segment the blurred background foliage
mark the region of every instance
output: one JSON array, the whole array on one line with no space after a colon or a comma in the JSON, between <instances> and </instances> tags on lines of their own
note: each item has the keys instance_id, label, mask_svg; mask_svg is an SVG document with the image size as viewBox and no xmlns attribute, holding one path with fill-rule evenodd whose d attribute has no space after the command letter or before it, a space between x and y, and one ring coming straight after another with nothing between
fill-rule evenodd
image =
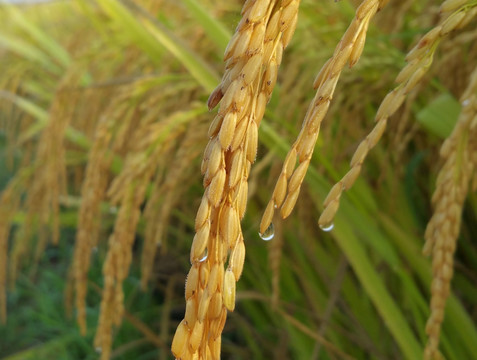
<instances>
[{"instance_id":1,"label":"blurred background foliage","mask_svg":"<svg viewBox=\"0 0 477 360\"><path fill-rule=\"evenodd\" d=\"M3 191L0 214L0 243L8 253L8 262L0 257L0 265L7 269L7 321L0 326L0 359L97 359L93 343L103 281L101 268L121 203L114 195L138 179L146 181L145 199L138 204L142 213L133 235L131 268L124 284L125 319L114 333L112 359L169 359L172 334L184 312L183 284L189 267L189 250L194 231L193 221L202 193L200 163L211 115L204 104L223 73L222 53L240 17L241 1L181 0L70 0L18 6L0 5L0 187ZM477 61L476 21L442 42L428 76L389 123L388 133L370 156L355 187L345 195L332 232L322 232L316 224L325 194L346 170L353 151L372 126L374 113L402 67L406 52L438 19L440 1L391 1L372 23L362 59L353 69L344 71L327 117L295 212L285 221L275 221L275 238L267 243L258 236L259 221L288 148L298 132L313 91L313 79L334 48L354 14L358 1L302 1L296 34L284 56L277 85L260 130L259 153L250 177L248 210L242 223L247 251L244 273L238 284L237 305L227 322L222 339L224 359L420 359L425 341L425 324L429 313L430 261L421 254L424 228L431 214L430 201L439 164L438 149L454 125L460 110L459 98ZM474 240L477 236L477 198L474 192L466 202L457 253L452 295L448 303L440 344L446 360L473 359L477 342L477 252ZM111 191L102 198L98 240L91 254L86 302L87 334L81 337L75 318L71 273L83 179L103 122L112 139L108 149L109 167L102 172ZM149 261L142 251L151 236L156 246ZM142 177L144 168L151 169L149 177Z\"/></svg>"}]
</instances>

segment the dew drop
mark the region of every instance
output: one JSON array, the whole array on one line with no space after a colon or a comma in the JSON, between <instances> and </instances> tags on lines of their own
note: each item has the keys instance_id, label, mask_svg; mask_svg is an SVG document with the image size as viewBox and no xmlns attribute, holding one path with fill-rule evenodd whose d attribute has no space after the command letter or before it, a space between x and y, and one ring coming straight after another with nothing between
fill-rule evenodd
<instances>
[{"instance_id":1,"label":"dew drop","mask_svg":"<svg viewBox=\"0 0 477 360\"><path fill-rule=\"evenodd\" d=\"M332 230L334 228L334 224L333 223L329 223L331 224L320 225L320 227L323 231L328 232Z\"/></svg>"},{"instance_id":2,"label":"dew drop","mask_svg":"<svg viewBox=\"0 0 477 360\"><path fill-rule=\"evenodd\" d=\"M102 353L102 348L100 347L96 347L95 350L97 353Z\"/></svg>"},{"instance_id":3,"label":"dew drop","mask_svg":"<svg viewBox=\"0 0 477 360\"><path fill-rule=\"evenodd\" d=\"M462 106L464 106L464 107L468 105L469 105L470 101L471 100L467 99L462 102Z\"/></svg>"},{"instance_id":4,"label":"dew drop","mask_svg":"<svg viewBox=\"0 0 477 360\"><path fill-rule=\"evenodd\" d=\"M259 234L260 236L263 240L268 241L272 240L274 236L274 226L272 222L262 235L260 232Z\"/></svg>"},{"instance_id":5,"label":"dew drop","mask_svg":"<svg viewBox=\"0 0 477 360\"><path fill-rule=\"evenodd\" d=\"M207 260L208 256L208 252L206 248L203 255L199 260L200 264L201 263Z\"/></svg>"}]
</instances>

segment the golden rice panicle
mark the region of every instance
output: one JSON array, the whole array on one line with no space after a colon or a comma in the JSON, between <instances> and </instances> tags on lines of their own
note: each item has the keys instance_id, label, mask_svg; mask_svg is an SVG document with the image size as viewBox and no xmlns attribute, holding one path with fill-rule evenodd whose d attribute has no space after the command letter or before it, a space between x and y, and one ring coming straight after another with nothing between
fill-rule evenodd
<instances>
[{"instance_id":1,"label":"golden rice panicle","mask_svg":"<svg viewBox=\"0 0 477 360\"><path fill-rule=\"evenodd\" d=\"M66 129L74 114L74 106L78 99L78 94L69 96L68 92L64 92L64 88L76 83L75 75L68 74L63 80L56 93L49 110L49 120L40 137L34 162L31 169L32 174L29 178L28 190L24 204L26 214L24 223L15 236L10 253L9 267L10 271L10 282L14 283L17 275L18 265L25 259L25 255L31 248L31 241L34 234L38 235L34 260L38 261L50 238L52 243L56 244L59 240L60 220L59 222L60 197L66 194L65 144L64 139ZM66 106L68 100L72 102L73 106Z\"/></svg>"},{"instance_id":2,"label":"golden rice panicle","mask_svg":"<svg viewBox=\"0 0 477 360\"><path fill-rule=\"evenodd\" d=\"M13 217L19 207L20 203L21 191L24 185L24 178L22 175L22 171L16 177L12 179L2 193L0 199L0 322L5 324L7 317L7 301L6 297L7 279L7 265L8 241Z\"/></svg>"},{"instance_id":3,"label":"golden rice panicle","mask_svg":"<svg viewBox=\"0 0 477 360\"><path fill-rule=\"evenodd\" d=\"M347 63L351 68L359 59L364 47L369 22L378 11L384 6L387 1L371 0L364 0L357 9L355 17L335 49L334 53L321 69L314 82L314 87L317 91L315 96L307 111L300 133L287 156L273 193L261 221L260 232L264 233L271 223L276 208L281 207L280 215L284 218L288 217L296 204L303 180L306 174L319 133L322 121L328 110L337 83L343 68ZM299 165L296 167L297 159Z\"/></svg>"},{"instance_id":4,"label":"golden rice panicle","mask_svg":"<svg viewBox=\"0 0 477 360\"><path fill-rule=\"evenodd\" d=\"M144 197L147 183L143 182L141 185L128 184L122 192L121 204L115 224L114 231L109 240L108 252L103 267L104 284L102 295L100 314L98 325L94 342L96 348L101 354L101 359L106 360L110 357L112 337L112 326L120 326L124 310L123 302L124 298L122 283L127 276L132 258L131 248L134 241L135 231L140 215L139 209Z\"/></svg>"},{"instance_id":5,"label":"golden rice panicle","mask_svg":"<svg viewBox=\"0 0 477 360\"><path fill-rule=\"evenodd\" d=\"M388 118L395 113L402 104L406 97L422 79L430 67L433 61L433 55L440 41L451 32L464 26L477 14L477 4L473 1L468 1L451 14L445 13L436 27L423 36L417 44L408 54L406 58L407 64L396 77L397 87L386 95L377 111L374 128L359 145L351 159L349 171L330 191L324 202L324 209L318 222L321 228L325 228L330 226L339 207L341 194L351 188L359 175L363 163L370 150L376 146L385 131Z\"/></svg>"},{"instance_id":6,"label":"golden rice panicle","mask_svg":"<svg viewBox=\"0 0 477 360\"><path fill-rule=\"evenodd\" d=\"M221 83L208 99L208 107L212 110L220 101L220 108L209 129L210 140L205 150L201 170L204 175L205 192L198 210L195 222L195 234L192 244L190 258L192 265L187 279L185 292L186 308L184 320L179 324L172 342L172 352L177 359L220 359L221 335L228 311L234 311L235 305L236 283L241 275L245 257L245 246L240 223L246 208L250 167L255 160L258 143L258 128L276 82L277 71L282 59L283 50L289 42L295 29L299 4L299 0L277 1L254 0L246 2L242 11L243 16L225 52L226 70Z\"/></svg>"},{"instance_id":7,"label":"golden rice panicle","mask_svg":"<svg viewBox=\"0 0 477 360\"><path fill-rule=\"evenodd\" d=\"M191 178L190 173L196 169L189 165L199 156L202 150L200 144L202 144L204 135L206 131L205 122L200 119L194 119L194 126L190 125L187 128L186 133L178 148L174 147L170 150L170 155L168 154L159 158L158 170L164 169L162 174L158 174L154 183L154 188L151 192L151 196L148 200L144 211L145 225L146 223L143 248L141 256L141 287L145 291L152 273L156 253L159 249L162 255L167 252L168 245L166 240L167 230L170 225L170 218L173 210L183 195L183 192L187 187L183 185ZM171 169L166 170L170 161L172 155L174 157L175 166Z\"/></svg>"},{"instance_id":8,"label":"golden rice panicle","mask_svg":"<svg viewBox=\"0 0 477 360\"><path fill-rule=\"evenodd\" d=\"M124 138L118 137L116 131L119 119L124 121L120 124L127 125L131 118L123 118L127 104L124 100L129 95L126 91L117 95L115 101L108 106L108 111L111 115L100 120L96 126L95 135L88 156L88 163L83 184L81 191L82 199L79 211L78 226L72 264L72 273L74 281L75 303L77 310L77 321L81 332L84 336L87 330L86 317L87 275L89 270L91 255L98 242L101 219L101 204L106 197L106 191L110 181L110 169L113 159L113 148L117 149L124 146Z\"/></svg>"},{"instance_id":9,"label":"golden rice panicle","mask_svg":"<svg viewBox=\"0 0 477 360\"><path fill-rule=\"evenodd\" d=\"M428 336L428 340L423 357L427 360L438 358L438 349L441 326L444 316L445 305L450 292L450 285L453 274L453 258L460 229L461 217L463 207L469 188L471 177L475 170L475 163L471 160L474 152L477 135L477 67L472 74L470 83L462 97L462 111L451 135L446 139L441 148L441 157L443 161L443 165L437 177L436 188L432 198L432 203L434 211L426 229L425 236L426 241L423 251L426 255L432 255L432 268L433 278L431 288L431 313L426 326L426 332Z\"/></svg>"},{"instance_id":10,"label":"golden rice panicle","mask_svg":"<svg viewBox=\"0 0 477 360\"><path fill-rule=\"evenodd\" d=\"M77 321L82 335L86 335L87 328L86 321L86 308L87 278L90 262L91 252L96 245L99 232L101 211L100 206L105 195L109 170L112 160L111 156L106 155L111 138L114 121L103 119L102 118L98 124L95 134L95 138L88 157L86 172L81 192L82 196L82 202L79 210L78 227L73 258L72 271L74 281L75 295L75 301L77 312Z\"/></svg>"},{"instance_id":11,"label":"golden rice panicle","mask_svg":"<svg viewBox=\"0 0 477 360\"><path fill-rule=\"evenodd\" d=\"M121 172L110 185L107 194L112 206L118 206L119 210L114 226L114 230L109 239L108 250L103 266L104 282L99 320L94 342L96 347L101 353L101 360L110 359L112 328L121 324L124 311L124 300L123 283L128 274L132 259L132 251L136 230L141 214L141 206L145 199L146 191L157 166L157 158L164 155L178 136L183 133L183 127L173 126L176 117L172 116L160 122L150 122L148 118L142 118L142 122L133 133L127 156ZM125 141L123 136L117 136L113 145L118 146ZM166 128L170 131L167 138L163 141L158 141Z\"/></svg>"}]
</instances>

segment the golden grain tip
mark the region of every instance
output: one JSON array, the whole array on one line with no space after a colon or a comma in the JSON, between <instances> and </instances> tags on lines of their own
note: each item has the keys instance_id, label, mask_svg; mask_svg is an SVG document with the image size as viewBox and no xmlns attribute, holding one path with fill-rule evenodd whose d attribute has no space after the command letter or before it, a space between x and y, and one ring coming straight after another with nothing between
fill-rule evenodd
<instances>
[{"instance_id":1,"label":"golden grain tip","mask_svg":"<svg viewBox=\"0 0 477 360\"><path fill-rule=\"evenodd\" d=\"M224 156L221 145L219 141L214 141L214 143L209 159L207 167L207 169L209 176L214 176L222 165L223 165L224 160Z\"/></svg>"},{"instance_id":2,"label":"golden grain tip","mask_svg":"<svg viewBox=\"0 0 477 360\"><path fill-rule=\"evenodd\" d=\"M242 58L247 51L253 32L252 28L250 27L249 27L240 32L240 35L235 45L233 53L233 57L234 59L238 59Z\"/></svg>"},{"instance_id":3,"label":"golden grain tip","mask_svg":"<svg viewBox=\"0 0 477 360\"><path fill-rule=\"evenodd\" d=\"M405 88L404 86L403 92L407 94L408 93L419 83L428 70L426 67L422 67L418 69L411 76L409 80L405 83Z\"/></svg>"},{"instance_id":4,"label":"golden grain tip","mask_svg":"<svg viewBox=\"0 0 477 360\"><path fill-rule=\"evenodd\" d=\"M255 25L254 28L250 41L249 45L248 46L247 55L252 55L257 53L261 51L263 52L263 47L266 29L266 24L263 22L260 23Z\"/></svg>"},{"instance_id":5,"label":"golden grain tip","mask_svg":"<svg viewBox=\"0 0 477 360\"><path fill-rule=\"evenodd\" d=\"M219 131L223 120L223 116L219 114L213 119L213 120L210 125L208 131L208 137L211 138L215 137Z\"/></svg>"},{"instance_id":6,"label":"golden grain tip","mask_svg":"<svg viewBox=\"0 0 477 360\"><path fill-rule=\"evenodd\" d=\"M202 289L205 288L208 282L209 276L209 262L207 261L202 260L198 266L199 266L199 275L200 287L201 287L200 291L203 291ZM208 253L206 258L207 259L208 257ZM200 292L199 291L199 294L200 296Z\"/></svg>"},{"instance_id":7,"label":"golden grain tip","mask_svg":"<svg viewBox=\"0 0 477 360\"><path fill-rule=\"evenodd\" d=\"M176 358L181 358L187 349L187 342L189 335L189 330L184 319L182 321L177 328L174 336L173 339L171 348L172 352Z\"/></svg>"},{"instance_id":8,"label":"golden grain tip","mask_svg":"<svg viewBox=\"0 0 477 360\"><path fill-rule=\"evenodd\" d=\"M188 299L195 294L198 285L199 277L199 270L197 266L193 265L190 270L186 279L186 283L185 296L186 300Z\"/></svg>"},{"instance_id":9,"label":"golden grain tip","mask_svg":"<svg viewBox=\"0 0 477 360\"><path fill-rule=\"evenodd\" d=\"M227 244L228 248L234 248L235 244L240 233L240 222L236 208L231 207L227 207L223 214L221 218L221 225L223 237Z\"/></svg>"},{"instance_id":10,"label":"golden grain tip","mask_svg":"<svg viewBox=\"0 0 477 360\"><path fill-rule=\"evenodd\" d=\"M330 65L333 59L331 58L326 61L326 62L322 67L314 80L313 85L313 87L315 90L319 88L317 87L320 87L324 79L328 77L329 72L330 68Z\"/></svg>"},{"instance_id":11,"label":"golden grain tip","mask_svg":"<svg viewBox=\"0 0 477 360\"><path fill-rule=\"evenodd\" d=\"M208 199L206 196L203 196L198 210L197 213L195 221L195 230L198 231L209 217L210 215L210 207Z\"/></svg>"},{"instance_id":12,"label":"golden grain tip","mask_svg":"<svg viewBox=\"0 0 477 360\"><path fill-rule=\"evenodd\" d=\"M208 280L207 285L208 293L210 294L214 294L217 289L217 287L219 280L220 270L219 272L219 267L223 266L222 264L216 263L212 266Z\"/></svg>"},{"instance_id":13,"label":"golden grain tip","mask_svg":"<svg viewBox=\"0 0 477 360\"><path fill-rule=\"evenodd\" d=\"M342 180L342 184L344 189L349 190L353 185L360 173L361 169L361 165L357 165L357 166L352 167L343 178Z\"/></svg>"},{"instance_id":14,"label":"golden grain tip","mask_svg":"<svg viewBox=\"0 0 477 360\"><path fill-rule=\"evenodd\" d=\"M225 306L229 311L233 311L235 307L235 299L236 285L236 281L234 273L229 269L228 268L225 272L223 288L223 302Z\"/></svg>"},{"instance_id":15,"label":"golden grain tip","mask_svg":"<svg viewBox=\"0 0 477 360\"><path fill-rule=\"evenodd\" d=\"M197 316L198 321L202 322L205 320L210 301L211 297L211 295L208 290L207 287L203 292L201 297L200 297L198 309Z\"/></svg>"},{"instance_id":16,"label":"golden grain tip","mask_svg":"<svg viewBox=\"0 0 477 360\"><path fill-rule=\"evenodd\" d=\"M248 115L238 121L232 142L230 146L230 150L234 152L237 149L241 146L243 146L242 141L244 137L247 127L249 119Z\"/></svg>"},{"instance_id":17,"label":"golden grain tip","mask_svg":"<svg viewBox=\"0 0 477 360\"><path fill-rule=\"evenodd\" d=\"M248 193L248 184L246 181L242 181L240 185L239 194L238 192L237 201L239 216L239 218L242 219L245 213L247 203Z\"/></svg>"},{"instance_id":18,"label":"golden grain tip","mask_svg":"<svg viewBox=\"0 0 477 360\"><path fill-rule=\"evenodd\" d=\"M222 99L219 112L221 114L226 114L226 113L232 105L234 98L241 87L241 81L237 79L234 79L227 89Z\"/></svg>"},{"instance_id":19,"label":"golden grain tip","mask_svg":"<svg viewBox=\"0 0 477 360\"><path fill-rule=\"evenodd\" d=\"M226 173L224 168L220 168L217 172L213 178L208 188L207 194L210 202L213 207L217 207L222 199L226 177Z\"/></svg>"},{"instance_id":20,"label":"golden grain tip","mask_svg":"<svg viewBox=\"0 0 477 360\"><path fill-rule=\"evenodd\" d=\"M258 127L255 121L250 121L248 128L247 134L246 149L246 155L247 159L250 163L254 163L256 158L257 151L258 145Z\"/></svg>"},{"instance_id":21,"label":"golden grain tip","mask_svg":"<svg viewBox=\"0 0 477 360\"><path fill-rule=\"evenodd\" d=\"M239 32L235 32L228 44L225 50L224 55L224 59L222 60L226 61L231 57L234 51L234 49L237 43L240 36L240 34Z\"/></svg>"},{"instance_id":22,"label":"golden grain tip","mask_svg":"<svg viewBox=\"0 0 477 360\"><path fill-rule=\"evenodd\" d=\"M245 245L243 239L240 239L236 244L234 249L231 255L231 262L233 265L232 270L234 274L236 282L240 279L243 269L246 252Z\"/></svg>"},{"instance_id":23,"label":"golden grain tip","mask_svg":"<svg viewBox=\"0 0 477 360\"><path fill-rule=\"evenodd\" d=\"M262 67L262 55L263 54L259 53L250 58L245 65L242 70L241 74L245 86L249 85L252 81L254 81Z\"/></svg>"},{"instance_id":24,"label":"golden grain tip","mask_svg":"<svg viewBox=\"0 0 477 360\"><path fill-rule=\"evenodd\" d=\"M302 183L306 174L309 165L309 161L304 161L297 167L292 176L289 182L288 187L288 192L292 193L298 190Z\"/></svg>"},{"instance_id":25,"label":"golden grain tip","mask_svg":"<svg viewBox=\"0 0 477 360\"><path fill-rule=\"evenodd\" d=\"M350 167L355 167L356 165L360 165L364 160L369 150L369 146L366 137L359 145L354 154L350 162Z\"/></svg>"},{"instance_id":26,"label":"golden grain tip","mask_svg":"<svg viewBox=\"0 0 477 360\"><path fill-rule=\"evenodd\" d=\"M359 21L365 18L365 17L369 17L373 15L377 11L379 3L378 1L363 1L356 11L356 17Z\"/></svg>"},{"instance_id":27,"label":"golden grain tip","mask_svg":"<svg viewBox=\"0 0 477 360\"><path fill-rule=\"evenodd\" d=\"M206 221L205 223L194 236L191 248L190 259L191 263L198 261L202 258L207 246L208 241L209 237L210 225L209 221Z\"/></svg>"},{"instance_id":28,"label":"golden grain tip","mask_svg":"<svg viewBox=\"0 0 477 360\"><path fill-rule=\"evenodd\" d=\"M387 118L395 112L402 104L405 98L405 94L401 89L397 90L395 89L387 94L381 103L376 115L376 121L379 121L383 119Z\"/></svg>"},{"instance_id":29,"label":"golden grain tip","mask_svg":"<svg viewBox=\"0 0 477 360\"><path fill-rule=\"evenodd\" d=\"M277 63L280 64L282 59L282 54L283 49L287 47L289 44L295 32L298 19L298 12L296 11L288 27L284 30L281 38L282 46L283 47L278 47L277 52Z\"/></svg>"},{"instance_id":30,"label":"golden grain tip","mask_svg":"<svg viewBox=\"0 0 477 360\"><path fill-rule=\"evenodd\" d=\"M229 186L230 188L234 188L242 177L243 173L244 159L244 153L241 148L236 150L232 155L232 159L231 166L229 172Z\"/></svg>"},{"instance_id":31,"label":"golden grain tip","mask_svg":"<svg viewBox=\"0 0 477 360\"><path fill-rule=\"evenodd\" d=\"M339 182L335 184L329 192L326 198L323 203L323 206L326 207L328 206L330 202L334 200L339 199L343 190L344 190L342 182Z\"/></svg>"},{"instance_id":32,"label":"golden grain tip","mask_svg":"<svg viewBox=\"0 0 477 360\"><path fill-rule=\"evenodd\" d=\"M269 1L260 0L256 0L255 2L246 16L248 21L252 23L259 22L265 15L268 8L269 2Z\"/></svg>"},{"instance_id":33,"label":"golden grain tip","mask_svg":"<svg viewBox=\"0 0 477 360\"><path fill-rule=\"evenodd\" d=\"M366 40L366 34L367 32L366 30L362 31L358 37L349 56L349 68L352 68L359 60L362 54Z\"/></svg>"},{"instance_id":34,"label":"golden grain tip","mask_svg":"<svg viewBox=\"0 0 477 360\"><path fill-rule=\"evenodd\" d=\"M441 37L442 36L446 35L459 27L459 25L462 21L466 15L466 13L462 11L458 11L460 12L456 12L453 14L442 23L442 28L440 32Z\"/></svg>"},{"instance_id":35,"label":"golden grain tip","mask_svg":"<svg viewBox=\"0 0 477 360\"><path fill-rule=\"evenodd\" d=\"M203 333L204 331L204 326L205 322L201 321L196 321L192 331L190 335L189 343L190 349L191 347L192 352L196 352L201 342Z\"/></svg>"},{"instance_id":36,"label":"golden grain tip","mask_svg":"<svg viewBox=\"0 0 477 360\"><path fill-rule=\"evenodd\" d=\"M281 209L280 214L283 219L287 218L291 213L295 205L299 195L299 191L300 187L295 192L291 193L288 194L283 205Z\"/></svg>"},{"instance_id":37,"label":"golden grain tip","mask_svg":"<svg viewBox=\"0 0 477 360\"><path fill-rule=\"evenodd\" d=\"M274 207L280 207L282 204L285 198L287 190L287 179L286 174L282 172L279 177L276 184L275 188L273 192L272 198L274 202Z\"/></svg>"},{"instance_id":38,"label":"golden grain tip","mask_svg":"<svg viewBox=\"0 0 477 360\"><path fill-rule=\"evenodd\" d=\"M469 1L467 0L445 0L440 7L440 11L443 12L452 12L456 10L467 3Z\"/></svg>"},{"instance_id":39,"label":"golden grain tip","mask_svg":"<svg viewBox=\"0 0 477 360\"><path fill-rule=\"evenodd\" d=\"M237 117L236 113L228 112L225 117L221 126L219 134L219 140L223 150L225 150L231 145L234 135L236 125Z\"/></svg>"},{"instance_id":40,"label":"golden grain tip","mask_svg":"<svg viewBox=\"0 0 477 360\"><path fill-rule=\"evenodd\" d=\"M333 223L333 220L339 207L340 203L338 200L331 201L324 210L319 219L318 223L321 228L325 228L329 226Z\"/></svg>"},{"instance_id":41,"label":"golden grain tip","mask_svg":"<svg viewBox=\"0 0 477 360\"><path fill-rule=\"evenodd\" d=\"M275 204L273 200L270 200L265 210L261 220L260 227L260 234L263 234L272 222L273 217L275 209Z\"/></svg>"},{"instance_id":42,"label":"golden grain tip","mask_svg":"<svg viewBox=\"0 0 477 360\"><path fill-rule=\"evenodd\" d=\"M196 300L193 296L186 301L186 309L184 319L189 326L189 327L193 327L197 319L197 305Z\"/></svg>"},{"instance_id":43,"label":"golden grain tip","mask_svg":"<svg viewBox=\"0 0 477 360\"><path fill-rule=\"evenodd\" d=\"M222 297L221 292L215 292L213 296L212 294L211 300L209 306L209 310L207 316L208 320L213 320L219 317L221 313L222 307Z\"/></svg>"}]
</instances>

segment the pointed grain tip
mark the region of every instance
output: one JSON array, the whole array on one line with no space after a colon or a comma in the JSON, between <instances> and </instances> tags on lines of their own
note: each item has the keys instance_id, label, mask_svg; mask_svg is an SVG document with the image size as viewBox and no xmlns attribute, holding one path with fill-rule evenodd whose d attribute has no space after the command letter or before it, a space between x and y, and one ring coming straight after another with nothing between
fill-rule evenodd
<instances>
[{"instance_id":1,"label":"pointed grain tip","mask_svg":"<svg viewBox=\"0 0 477 360\"><path fill-rule=\"evenodd\" d=\"M223 96L222 90L220 84L211 94L208 99L207 104L209 112L210 111L219 103Z\"/></svg>"}]
</instances>

